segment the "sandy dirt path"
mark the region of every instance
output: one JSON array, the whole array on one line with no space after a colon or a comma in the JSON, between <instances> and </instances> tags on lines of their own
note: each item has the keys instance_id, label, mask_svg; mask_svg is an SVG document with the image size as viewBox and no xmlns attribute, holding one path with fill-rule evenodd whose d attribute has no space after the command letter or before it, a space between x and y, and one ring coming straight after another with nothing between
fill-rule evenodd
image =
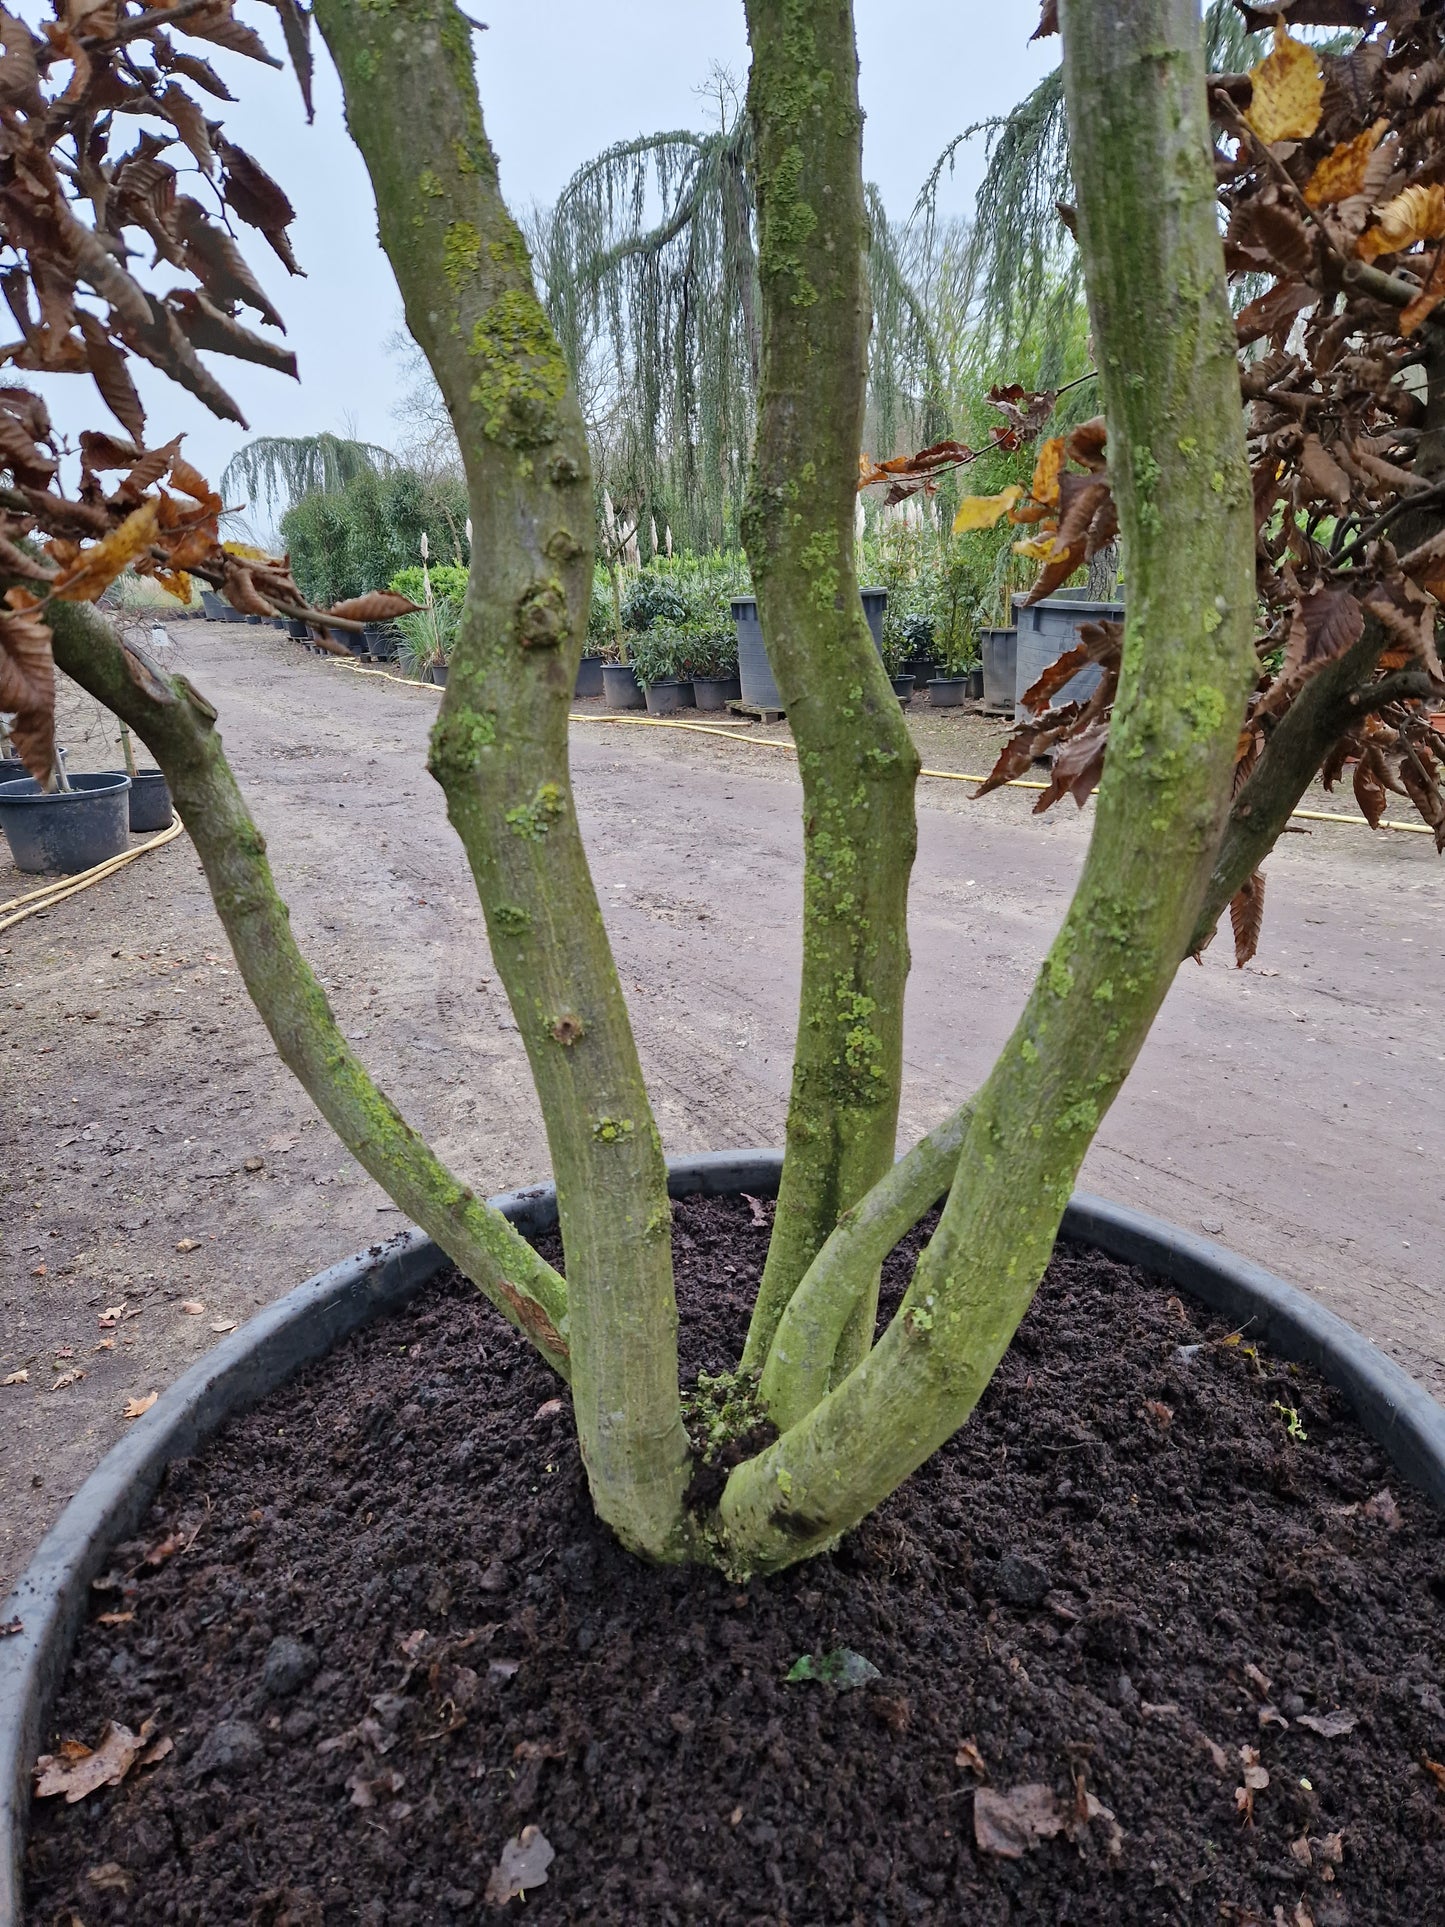
<instances>
[{"instance_id":1,"label":"sandy dirt path","mask_svg":"<svg viewBox=\"0 0 1445 1927\"><path fill-rule=\"evenodd\" d=\"M230 1323L399 1222L379 1191L337 1145L275 1056L239 984L189 842L183 837L106 884L0 936L0 1129L5 1133L0 1378L23 1369L29 1381L0 1389L0 1595L76 1485L123 1428L125 1401L164 1387ZM1181 972L1140 1063L1086 1163L1084 1185L1208 1231L1319 1295L1445 1397L1440 936L1445 873L1427 838L1322 826L1285 840L1271 861L1265 941L1258 965L1236 973L1225 940ZM547 1174L547 1158L519 1040L491 966L470 881L423 758L436 695L336 669L257 627L176 625L174 656L219 707L227 747L263 829L302 944L324 978L343 1027L411 1120L476 1187L489 1192ZM585 830L668 1151L778 1143L783 1125L798 962L799 789L790 757L694 734L588 723L573 729L574 765ZM1067 903L1090 827L1068 804L1037 820L1021 791L972 804L963 784L922 784L903 1135L926 1129L978 1083L1012 1024ZM998 736L977 719L923 714L915 724L929 765L976 770ZM94 706L70 691L65 729L78 768L115 764ZM0 899L27 887L0 850Z\"/></svg>"}]
</instances>

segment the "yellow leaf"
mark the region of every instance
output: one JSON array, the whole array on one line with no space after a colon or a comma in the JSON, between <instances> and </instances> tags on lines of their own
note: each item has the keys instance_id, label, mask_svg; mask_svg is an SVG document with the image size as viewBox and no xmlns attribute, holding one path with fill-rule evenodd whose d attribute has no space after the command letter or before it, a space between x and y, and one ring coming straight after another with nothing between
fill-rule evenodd
<instances>
[{"instance_id":1,"label":"yellow leaf","mask_svg":"<svg viewBox=\"0 0 1445 1927\"><path fill-rule=\"evenodd\" d=\"M1445 299L1445 250L1441 250L1437 257L1434 268L1424 289L1410 301L1401 314L1399 324L1400 335L1407 336L1414 332Z\"/></svg>"},{"instance_id":2,"label":"yellow leaf","mask_svg":"<svg viewBox=\"0 0 1445 1927\"><path fill-rule=\"evenodd\" d=\"M158 535L158 501L149 496L101 541L82 551L74 566L52 586L51 593L60 599L72 602L93 602L136 558L150 547Z\"/></svg>"},{"instance_id":3,"label":"yellow leaf","mask_svg":"<svg viewBox=\"0 0 1445 1927\"><path fill-rule=\"evenodd\" d=\"M1018 484L1011 484L999 494L989 497L967 497L961 502L953 524L953 533L978 532L992 528L1025 492Z\"/></svg>"},{"instance_id":4,"label":"yellow leaf","mask_svg":"<svg viewBox=\"0 0 1445 1927\"><path fill-rule=\"evenodd\" d=\"M1041 443L1029 492L1035 501L1056 508L1060 497L1060 479L1064 458L1064 437L1053 437Z\"/></svg>"},{"instance_id":5,"label":"yellow leaf","mask_svg":"<svg viewBox=\"0 0 1445 1927\"><path fill-rule=\"evenodd\" d=\"M1037 537L1016 542L1012 545L1014 552L1029 558L1045 562L1055 560L1055 536L1058 531L1050 529Z\"/></svg>"},{"instance_id":6,"label":"yellow leaf","mask_svg":"<svg viewBox=\"0 0 1445 1927\"><path fill-rule=\"evenodd\" d=\"M1304 190L1304 198L1310 207L1320 207L1334 204L1363 192L1366 171L1370 157L1388 126L1387 119L1381 118L1349 142L1339 144L1316 166Z\"/></svg>"},{"instance_id":7,"label":"yellow leaf","mask_svg":"<svg viewBox=\"0 0 1445 1927\"><path fill-rule=\"evenodd\" d=\"M156 1403L159 1395L153 1391L141 1397L134 1397L127 1400L121 1416L129 1420L137 1418L145 1413Z\"/></svg>"},{"instance_id":8,"label":"yellow leaf","mask_svg":"<svg viewBox=\"0 0 1445 1927\"><path fill-rule=\"evenodd\" d=\"M234 541L227 541L222 544L224 552L244 560L267 561L272 560L267 551L254 546Z\"/></svg>"},{"instance_id":9,"label":"yellow leaf","mask_svg":"<svg viewBox=\"0 0 1445 1927\"><path fill-rule=\"evenodd\" d=\"M1402 251L1420 241L1438 239L1445 235L1445 185L1435 182L1427 185L1414 185L1406 188L1378 211L1376 223L1358 240L1356 252L1363 261L1372 262L1381 255Z\"/></svg>"},{"instance_id":10,"label":"yellow leaf","mask_svg":"<svg viewBox=\"0 0 1445 1927\"><path fill-rule=\"evenodd\" d=\"M177 599L184 605L189 605L192 595L192 578L185 572L172 572L157 568L154 578L166 593Z\"/></svg>"},{"instance_id":11,"label":"yellow leaf","mask_svg":"<svg viewBox=\"0 0 1445 1927\"><path fill-rule=\"evenodd\" d=\"M7 1386L26 1384L29 1378L28 1369L21 1368L6 1376L0 1383Z\"/></svg>"},{"instance_id":12,"label":"yellow leaf","mask_svg":"<svg viewBox=\"0 0 1445 1927\"><path fill-rule=\"evenodd\" d=\"M1324 84L1317 57L1308 45L1291 37L1282 24L1275 24L1273 49L1252 71L1253 97L1245 118L1252 131L1265 143L1306 139L1316 131L1321 116Z\"/></svg>"}]
</instances>

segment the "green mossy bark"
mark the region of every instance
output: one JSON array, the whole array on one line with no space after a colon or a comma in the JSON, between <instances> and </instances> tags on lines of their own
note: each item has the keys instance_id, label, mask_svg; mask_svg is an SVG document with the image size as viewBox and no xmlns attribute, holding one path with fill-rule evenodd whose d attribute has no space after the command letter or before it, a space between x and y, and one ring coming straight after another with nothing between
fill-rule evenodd
<instances>
[{"instance_id":1,"label":"green mossy bark","mask_svg":"<svg viewBox=\"0 0 1445 1927\"><path fill-rule=\"evenodd\" d=\"M1253 528L1238 379L1215 207L1199 18L1192 0L1062 0L1064 62L1082 247L1130 588L1121 685L1091 847L1072 906L1014 1034L977 1098L942 1221L886 1334L858 1368L772 1446L730 1476L717 1527L736 1570L775 1569L818 1549L869 1511L963 1423L982 1393L1038 1286L1081 1160L1148 1031L1193 929L1227 812L1236 735L1253 674Z\"/></svg>"},{"instance_id":2,"label":"green mossy bark","mask_svg":"<svg viewBox=\"0 0 1445 1927\"><path fill-rule=\"evenodd\" d=\"M585 429L563 358L534 288L525 243L503 200L476 92L468 22L447 0L320 0L316 15L341 74L349 126L372 176L383 243L402 291L409 329L429 360L447 403L466 465L473 530L470 581L430 760L474 872L494 957L528 1053L548 1132L567 1262L572 1395L596 1509L630 1548L659 1559L683 1553L688 1446L680 1411L666 1168L579 831L568 766L568 712L587 619L592 579L593 507Z\"/></svg>"},{"instance_id":3,"label":"green mossy bark","mask_svg":"<svg viewBox=\"0 0 1445 1927\"><path fill-rule=\"evenodd\" d=\"M420 1225L563 1375L567 1376L567 1285L498 1212L491 1209L441 1163L365 1071L338 1028L324 991L294 942L286 907L275 887L262 834L250 816L224 753L213 710L183 677L167 678L122 644L103 616L87 606L53 602L48 610L57 665L140 736L156 759L196 849L244 983L283 1059L346 1147L416 1224Z\"/></svg>"},{"instance_id":4,"label":"green mossy bark","mask_svg":"<svg viewBox=\"0 0 1445 1927\"><path fill-rule=\"evenodd\" d=\"M869 323L856 49L849 0L748 0L762 319L758 427L743 530L768 654L798 748L805 830L803 971L785 1156L774 1230L743 1363L760 1368L790 1295L839 1220L892 1163L901 1082L903 996L908 966L906 904L916 837L912 798L919 761L861 610L853 536ZM841 1363L855 1363L871 1336L876 1280L859 1298Z\"/></svg>"}]
</instances>

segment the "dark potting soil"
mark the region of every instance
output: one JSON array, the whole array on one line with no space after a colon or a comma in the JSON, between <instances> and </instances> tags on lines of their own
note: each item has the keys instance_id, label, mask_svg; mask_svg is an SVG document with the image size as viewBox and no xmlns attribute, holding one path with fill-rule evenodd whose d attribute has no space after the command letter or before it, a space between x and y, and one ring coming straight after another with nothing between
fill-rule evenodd
<instances>
[{"instance_id":1,"label":"dark potting soil","mask_svg":"<svg viewBox=\"0 0 1445 1927\"><path fill-rule=\"evenodd\" d=\"M1445 1770L1445 1614L1445 1522L1405 1486L1316 1374L1277 1363L1132 1268L1064 1246L973 1422L832 1555L744 1589L710 1572L649 1569L619 1551L592 1519L567 1408L545 1366L454 1276L343 1345L170 1473L143 1537L119 1553L80 1642L49 1736L95 1743L110 1718L174 1741L168 1756L73 1805L37 1801L27 1869L33 1923L409 1927L492 1918L487 1886L508 1840L536 1826L555 1852L545 1882L510 1905L532 1927L737 1923L737 1927L993 1927L993 1923L1263 1923L1265 1927L1424 1927L1445 1921ZM718 1373L735 1359L768 1235L747 1202L686 1200L675 1222L685 1370ZM879 1673L856 1691L786 1676L797 1659L849 1648ZM917 1236L889 1260L884 1306L897 1302Z\"/></svg>"}]
</instances>

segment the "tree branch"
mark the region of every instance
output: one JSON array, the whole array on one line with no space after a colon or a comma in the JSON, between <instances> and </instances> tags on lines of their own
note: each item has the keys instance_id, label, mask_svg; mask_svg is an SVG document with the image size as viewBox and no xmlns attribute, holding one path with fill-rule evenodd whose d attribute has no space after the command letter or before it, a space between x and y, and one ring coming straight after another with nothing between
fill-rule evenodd
<instances>
[{"instance_id":1,"label":"tree branch","mask_svg":"<svg viewBox=\"0 0 1445 1927\"><path fill-rule=\"evenodd\" d=\"M500 1214L491 1209L441 1163L367 1073L341 1034L321 987L296 945L266 857L264 838L250 816L223 751L213 708L183 677L165 678L90 605L56 602L49 610L56 664L132 729L154 754L196 849L246 988L286 1063L348 1150L414 1222L420 1225L565 1377L567 1373L567 1286Z\"/></svg>"}]
</instances>

